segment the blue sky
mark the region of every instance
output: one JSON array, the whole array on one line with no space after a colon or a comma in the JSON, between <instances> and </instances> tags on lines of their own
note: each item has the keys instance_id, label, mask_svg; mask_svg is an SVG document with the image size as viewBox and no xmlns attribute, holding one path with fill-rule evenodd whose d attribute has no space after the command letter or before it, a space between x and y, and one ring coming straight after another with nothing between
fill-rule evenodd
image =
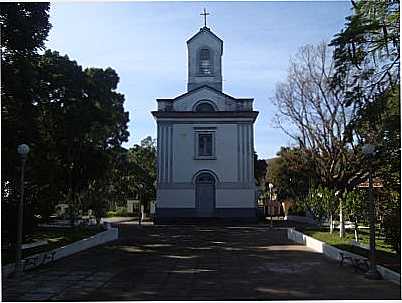
<instances>
[{"instance_id":1,"label":"blue sky","mask_svg":"<svg viewBox=\"0 0 402 303\"><path fill-rule=\"evenodd\" d=\"M120 77L118 91L124 94L126 99L125 108L130 114L129 130L130 134L129 142L123 145L129 147L149 135L156 138L156 126L150 111L156 109L156 98L171 98L186 92L187 76L187 54L186 41L203 26L203 20L200 14L205 7L210 14L207 26L224 41L223 64L223 91L235 97L251 97L255 99L254 108L260 112L255 127L255 148L260 158L271 158L278 152L281 146L287 146L293 143L281 130L274 127L273 118L276 109L272 104L276 83L285 79L290 58L301 46L330 40L343 26L345 17L351 14L351 5L349 1L330 1L294 2L90 2L57 2L51 4L50 21L53 25L48 38L47 47L67 55L84 67L111 67L116 70Z\"/></svg>"}]
</instances>

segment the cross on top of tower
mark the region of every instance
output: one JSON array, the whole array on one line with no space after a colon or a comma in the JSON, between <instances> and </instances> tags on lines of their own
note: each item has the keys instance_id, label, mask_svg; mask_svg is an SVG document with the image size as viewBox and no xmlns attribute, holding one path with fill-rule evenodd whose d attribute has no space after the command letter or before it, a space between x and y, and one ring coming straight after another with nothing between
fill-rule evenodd
<instances>
[{"instance_id":1,"label":"cross on top of tower","mask_svg":"<svg viewBox=\"0 0 402 303\"><path fill-rule=\"evenodd\" d=\"M204 7L204 12L199 15L203 15L204 17L204 27L208 27L206 25L207 18L207 15L211 15L208 13L207 13L205 8Z\"/></svg>"}]
</instances>

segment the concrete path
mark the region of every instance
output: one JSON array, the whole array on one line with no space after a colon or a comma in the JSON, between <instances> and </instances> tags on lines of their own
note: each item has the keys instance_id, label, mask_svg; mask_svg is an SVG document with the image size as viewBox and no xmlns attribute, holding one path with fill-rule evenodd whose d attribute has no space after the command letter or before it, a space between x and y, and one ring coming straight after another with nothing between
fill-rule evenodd
<instances>
[{"instance_id":1,"label":"concrete path","mask_svg":"<svg viewBox=\"0 0 402 303\"><path fill-rule=\"evenodd\" d=\"M98 301L139 300L297 300L360 299L401 299L400 286L384 281L372 281L365 279L362 274L354 272L350 266L339 267L336 262L329 260L305 247L289 242L283 229L271 230L265 225L247 226L141 226L130 224L121 224L120 240L75 255L58 261L52 264L25 274L20 281L10 279L3 281L3 300L8 301Z\"/></svg>"}]
</instances>

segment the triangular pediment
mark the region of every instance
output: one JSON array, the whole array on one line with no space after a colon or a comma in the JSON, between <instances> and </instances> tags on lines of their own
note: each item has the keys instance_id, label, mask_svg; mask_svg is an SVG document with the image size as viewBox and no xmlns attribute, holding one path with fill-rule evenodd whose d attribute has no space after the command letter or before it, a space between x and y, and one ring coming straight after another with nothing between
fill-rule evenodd
<instances>
[{"instance_id":1,"label":"triangular pediment","mask_svg":"<svg viewBox=\"0 0 402 303\"><path fill-rule=\"evenodd\" d=\"M221 43L223 43L223 41L211 31L210 30L209 28L205 27L204 27L200 29L200 31L195 34L189 39L188 38L187 43L189 43L194 40L198 38L200 36L204 34L207 35L212 38L217 40Z\"/></svg>"},{"instance_id":2,"label":"triangular pediment","mask_svg":"<svg viewBox=\"0 0 402 303\"><path fill-rule=\"evenodd\" d=\"M222 97L231 99L235 100L237 99L233 97L220 91L213 88L207 85L203 85L203 86L197 88L179 96L178 96L172 100L174 101L178 101L184 99L182 98L187 98L195 94L201 94L204 92L208 92L208 95L212 94L216 96L217 97Z\"/></svg>"},{"instance_id":3,"label":"triangular pediment","mask_svg":"<svg viewBox=\"0 0 402 303\"><path fill-rule=\"evenodd\" d=\"M175 111L193 111L195 106L200 102L204 100L208 101L213 103L218 111L235 111L242 107L243 102L252 102L253 99L249 98L235 98L218 90L207 85L204 85L172 99L156 99L160 102L164 102L170 104L170 108Z\"/></svg>"}]
</instances>

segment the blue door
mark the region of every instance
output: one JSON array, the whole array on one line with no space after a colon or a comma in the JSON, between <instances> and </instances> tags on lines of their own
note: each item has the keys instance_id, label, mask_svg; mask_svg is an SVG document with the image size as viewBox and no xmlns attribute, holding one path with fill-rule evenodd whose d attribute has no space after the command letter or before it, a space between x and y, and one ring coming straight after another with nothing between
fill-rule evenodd
<instances>
[{"instance_id":1,"label":"blue door","mask_svg":"<svg viewBox=\"0 0 402 303\"><path fill-rule=\"evenodd\" d=\"M215 205L215 179L211 174L207 173L202 173L197 177L196 182L196 201L197 215L200 217L211 217L214 215Z\"/></svg>"}]
</instances>

